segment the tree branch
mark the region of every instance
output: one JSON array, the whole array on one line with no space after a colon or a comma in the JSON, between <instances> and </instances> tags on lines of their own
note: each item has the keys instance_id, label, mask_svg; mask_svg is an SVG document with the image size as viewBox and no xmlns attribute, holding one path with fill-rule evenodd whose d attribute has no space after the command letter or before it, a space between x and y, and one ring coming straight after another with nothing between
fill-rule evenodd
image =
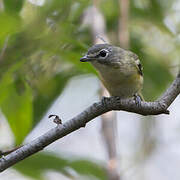
<instances>
[{"instance_id":1,"label":"tree branch","mask_svg":"<svg viewBox=\"0 0 180 180\"><path fill-rule=\"evenodd\" d=\"M122 110L137 113L143 115L149 115L168 114L169 112L167 109L170 105L180 93L180 71L178 76L164 94L157 101L153 102L141 102L141 105L137 105L133 99L121 99L114 97L106 98L99 102L95 103L89 107L81 113L75 117L71 119L62 125L57 125L57 127L53 128L43 135L14 151L6 156L3 156L0 160L0 172L4 171L4 170L20 161L37 152L44 149L44 148L58 139L59 139L82 127L85 127L86 123L87 123L96 117L106 112L113 110Z\"/></svg>"}]
</instances>

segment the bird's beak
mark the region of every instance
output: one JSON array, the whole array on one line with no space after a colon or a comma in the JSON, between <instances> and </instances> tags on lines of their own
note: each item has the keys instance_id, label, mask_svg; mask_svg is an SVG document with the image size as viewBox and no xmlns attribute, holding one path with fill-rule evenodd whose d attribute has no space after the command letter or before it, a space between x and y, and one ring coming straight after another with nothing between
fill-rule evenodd
<instances>
[{"instance_id":1,"label":"bird's beak","mask_svg":"<svg viewBox=\"0 0 180 180\"><path fill-rule=\"evenodd\" d=\"M81 62L87 62L91 60L91 58L90 58L86 55L81 58L80 59Z\"/></svg>"}]
</instances>

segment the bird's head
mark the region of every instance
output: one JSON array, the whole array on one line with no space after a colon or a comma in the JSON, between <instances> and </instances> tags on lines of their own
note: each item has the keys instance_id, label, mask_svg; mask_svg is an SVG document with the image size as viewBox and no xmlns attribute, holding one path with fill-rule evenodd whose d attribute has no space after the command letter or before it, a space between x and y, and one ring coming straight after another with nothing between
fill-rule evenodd
<instances>
[{"instance_id":1,"label":"bird's head","mask_svg":"<svg viewBox=\"0 0 180 180\"><path fill-rule=\"evenodd\" d=\"M96 63L101 64L108 65L115 62L117 59L116 55L117 56L118 56L120 52L122 55L123 51L121 48L113 46L109 44L95 44L97 45L93 45L88 51L87 54L80 59L81 62L91 62L92 64Z\"/></svg>"}]
</instances>

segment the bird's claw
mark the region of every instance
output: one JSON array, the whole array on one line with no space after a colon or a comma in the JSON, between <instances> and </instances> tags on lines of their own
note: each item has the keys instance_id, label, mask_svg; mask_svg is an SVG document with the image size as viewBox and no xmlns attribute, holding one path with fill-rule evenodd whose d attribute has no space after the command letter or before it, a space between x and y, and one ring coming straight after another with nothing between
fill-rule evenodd
<instances>
[{"instance_id":1,"label":"bird's claw","mask_svg":"<svg viewBox=\"0 0 180 180\"><path fill-rule=\"evenodd\" d=\"M141 101L142 101L140 96L137 94L136 95L135 93L134 98L136 105L140 107L141 105Z\"/></svg>"}]
</instances>

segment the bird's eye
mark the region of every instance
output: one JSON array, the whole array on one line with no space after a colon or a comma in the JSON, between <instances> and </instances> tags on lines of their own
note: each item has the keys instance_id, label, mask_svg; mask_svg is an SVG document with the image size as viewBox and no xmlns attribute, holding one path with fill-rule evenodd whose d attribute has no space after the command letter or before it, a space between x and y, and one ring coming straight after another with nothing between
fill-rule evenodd
<instances>
[{"instance_id":1,"label":"bird's eye","mask_svg":"<svg viewBox=\"0 0 180 180\"><path fill-rule=\"evenodd\" d=\"M102 49L99 53L100 56L104 58L107 57L108 53L108 51L104 49Z\"/></svg>"}]
</instances>

